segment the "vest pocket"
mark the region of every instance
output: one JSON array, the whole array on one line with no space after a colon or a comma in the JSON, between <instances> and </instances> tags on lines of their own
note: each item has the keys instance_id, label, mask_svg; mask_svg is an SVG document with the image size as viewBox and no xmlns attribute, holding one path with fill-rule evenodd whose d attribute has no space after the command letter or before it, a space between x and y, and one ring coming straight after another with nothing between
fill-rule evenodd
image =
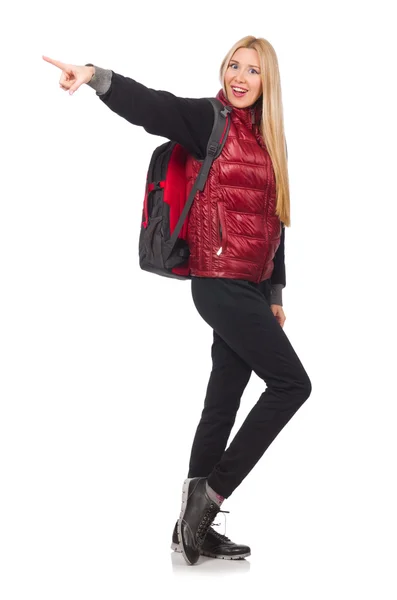
<instances>
[{"instance_id":1,"label":"vest pocket","mask_svg":"<svg viewBox=\"0 0 397 600\"><path fill-rule=\"evenodd\" d=\"M225 252L227 245L227 232L225 215L224 202L217 202L218 222L218 228L219 244L219 248L216 252L218 256Z\"/></svg>"}]
</instances>

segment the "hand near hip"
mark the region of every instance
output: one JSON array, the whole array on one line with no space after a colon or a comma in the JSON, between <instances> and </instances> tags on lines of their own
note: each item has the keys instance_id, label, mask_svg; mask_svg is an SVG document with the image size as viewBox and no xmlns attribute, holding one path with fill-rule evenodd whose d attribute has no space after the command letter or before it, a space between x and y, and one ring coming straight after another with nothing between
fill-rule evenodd
<instances>
[{"instance_id":1,"label":"hand near hip","mask_svg":"<svg viewBox=\"0 0 397 600\"><path fill-rule=\"evenodd\" d=\"M68 91L71 96L81 85L90 81L95 72L95 67L87 66L78 66L64 63L45 56L41 57L46 61L62 70L62 72L59 83L61 88L65 91Z\"/></svg>"},{"instance_id":2,"label":"hand near hip","mask_svg":"<svg viewBox=\"0 0 397 600\"><path fill-rule=\"evenodd\" d=\"M279 305L273 304L271 304L270 307L274 315L278 321L281 327L283 328L286 318L285 313L284 315L283 307Z\"/></svg>"}]
</instances>

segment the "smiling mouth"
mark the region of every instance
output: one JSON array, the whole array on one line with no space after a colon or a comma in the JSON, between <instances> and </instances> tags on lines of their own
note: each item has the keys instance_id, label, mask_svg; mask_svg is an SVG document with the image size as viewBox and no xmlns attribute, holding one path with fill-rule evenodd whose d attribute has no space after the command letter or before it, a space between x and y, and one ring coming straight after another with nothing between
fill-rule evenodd
<instances>
[{"instance_id":1,"label":"smiling mouth","mask_svg":"<svg viewBox=\"0 0 397 600\"><path fill-rule=\"evenodd\" d=\"M245 96L248 92L248 90L244 90L243 88L239 88L234 86L231 86L232 93L234 97L239 98L241 98ZM245 91L240 91L243 90Z\"/></svg>"}]
</instances>

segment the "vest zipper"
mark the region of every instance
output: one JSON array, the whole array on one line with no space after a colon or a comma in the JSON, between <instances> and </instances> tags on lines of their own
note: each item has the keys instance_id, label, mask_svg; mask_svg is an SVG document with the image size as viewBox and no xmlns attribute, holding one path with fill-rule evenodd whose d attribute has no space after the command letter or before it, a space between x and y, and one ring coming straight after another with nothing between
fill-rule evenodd
<instances>
[{"instance_id":1,"label":"vest zipper","mask_svg":"<svg viewBox=\"0 0 397 600\"><path fill-rule=\"evenodd\" d=\"M227 245L227 232L225 222L224 206L223 202L217 202L218 220L218 225L219 239L220 247L216 253L219 257L226 249Z\"/></svg>"},{"instance_id":2,"label":"vest zipper","mask_svg":"<svg viewBox=\"0 0 397 600\"><path fill-rule=\"evenodd\" d=\"M265 256L265 260L264 260L262 269L261 274L261 280L267 268L267 262L269 247L269 234L267 224L265 227L265 235L267 252Z\"/></svg>"},{"instance_id":3,"label":"vest zipper","mask_svg":"<svg viewBox=\"0 0 397 600\"><path fill-rule=\"evenodd\" d=\"M222 229L221 224L219 224L219 233L220 243L222 244ZM218 257L222 252L222 247L223 246L221 245L217 252Z\"/></svg>"}]
</instances>

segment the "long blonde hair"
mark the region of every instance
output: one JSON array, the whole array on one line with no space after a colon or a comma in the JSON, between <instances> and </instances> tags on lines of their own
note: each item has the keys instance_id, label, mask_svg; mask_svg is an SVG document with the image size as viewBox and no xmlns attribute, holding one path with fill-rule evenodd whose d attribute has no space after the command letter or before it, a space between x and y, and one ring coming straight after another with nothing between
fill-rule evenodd
<instances>
[{"instance_id":1,"label":"long blonde hair","mask_svg":"<svg viewBox=\"0 0 397 600\"><path fill-rule=\"evenodd\" d=\"M254 49L258 52L262 83L262 116L260 126L260 130L272 162L276 180L277 196L276 213L285 226L290 227L290 201L286 143L284 129L283 110L279 68L275 50L269 42L263 38L256 38L252 36L246 36L234 44L223 60L220 69L220 79L225 97L226 93L224 80L226 71L233 54L240 48Z\"/></svg>"}]
</instances>

